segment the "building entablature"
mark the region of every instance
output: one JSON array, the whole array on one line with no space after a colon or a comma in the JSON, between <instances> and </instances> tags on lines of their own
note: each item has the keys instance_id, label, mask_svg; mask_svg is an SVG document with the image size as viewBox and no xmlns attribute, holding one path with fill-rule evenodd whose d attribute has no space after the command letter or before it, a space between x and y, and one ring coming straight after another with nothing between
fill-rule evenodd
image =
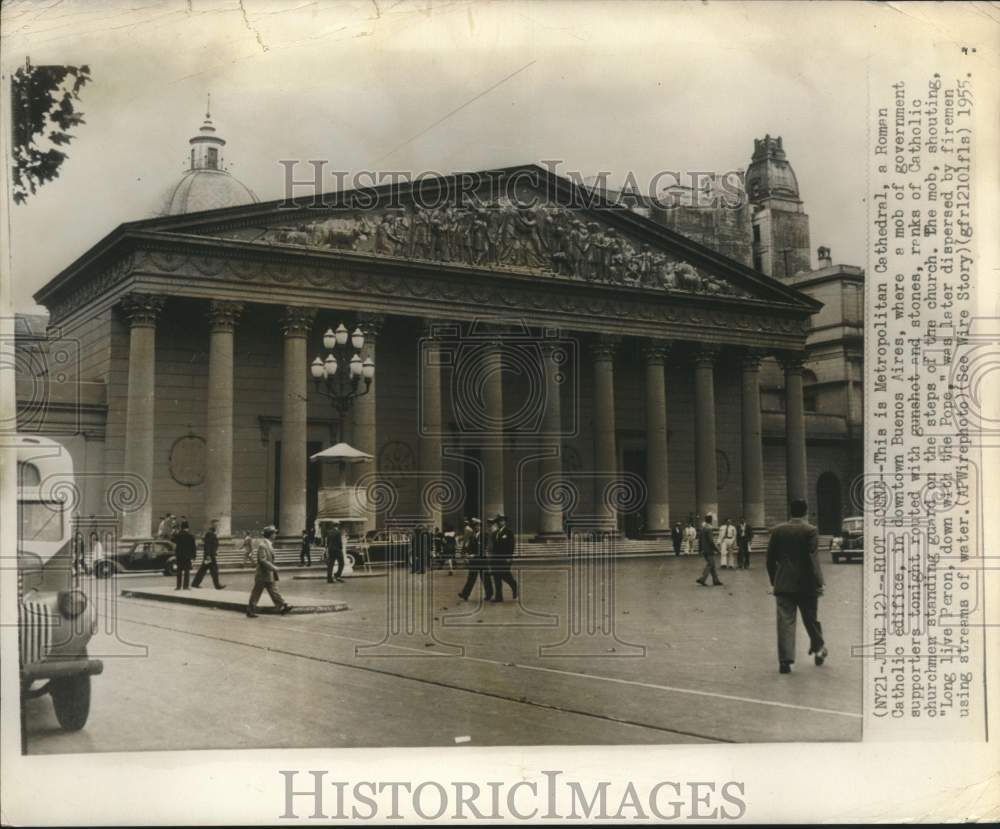
<instances>
[{"instance_id":1,"label":"building entablature","mask_svg":"<svg viewBox=\"0 0 1000 829\"><path fill-rule=\"evenodd\" d=\"M345 207L314 210L297 203L291 211L277 202L123 225L39 291L35 299L49 307L54 322L64 323L112 304L129 292L271 304L293 304L455 319L514 314L528 323L565 329L796 350L803 346L811 315L822 306L817 301L622 208L580 203L595 196L539 168L520 168L534 173L534 186L511 185L515 198L482 198L476 203L422 207L396 190L383 192L372 206L340 195Z\"/></svg>"}]
</instances>

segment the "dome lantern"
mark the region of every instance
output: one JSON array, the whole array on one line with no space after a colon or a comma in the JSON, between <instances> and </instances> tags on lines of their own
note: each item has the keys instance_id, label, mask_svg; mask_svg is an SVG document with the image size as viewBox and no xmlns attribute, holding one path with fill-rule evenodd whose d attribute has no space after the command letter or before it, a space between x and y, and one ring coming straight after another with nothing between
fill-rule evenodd
<instances>
[{"instance_id":1,"label":"dome lantern","mask_svg":"<svg viewBox=\"0 0 1000 829\"><path fill-rule=\"evenodd\" d=\"M218 133L212 120L209 95L204 120L196 134L190 138L189 169L170 190L161 204L160 215L174 215L259 202L253 191L230 174L225 168L222 152L227 143Z\"/></svg>"}]
</instances>

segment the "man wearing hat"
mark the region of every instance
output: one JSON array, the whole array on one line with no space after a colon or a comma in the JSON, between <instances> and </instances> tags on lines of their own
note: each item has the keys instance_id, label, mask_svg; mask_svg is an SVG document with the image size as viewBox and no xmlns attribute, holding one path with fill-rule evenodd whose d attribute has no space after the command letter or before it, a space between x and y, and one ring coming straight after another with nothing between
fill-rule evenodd
<instances>
[{"instance_id":1,"label":"man wearing hat","mask_svg":"<svg viewBox=\"0 0 1000 829\"><path fill-rule=\"evenodd\" d=\"M466 543L466 553L468 561L468 574L466 582L459 594L460 599L467 601L478 579L482 580L486 600L491 601L493 594L493 585L486 565L481 530L481 521L477 518L472 518L467 521L471 529L471 533Z\"/></svg>"},{"instance_id":2,"label":"man wearing hat","mask_svg":"<svg viewBox=\"0 0 1000 829\"><path fill-rule=\"evenodd\" d=\"M190 585L194 588L199 588L206 574L210 574L215 589L223 589L227 586L220 582L217 558L219 543L217 533L218 521L213 519L209 529L204 533L203 548L203 561Z\"/></svg>"},{"instance_id":3,"label":"man wearing hat","mask_svg":"<svg viewBox=\"0 0 1000 829\"><path fill-rule=\"evenodd\" d=\"M493 558L492 565L493 593L492 602L503 602L502 584L505 582L511 586L513 600L518 598L518 585L511 571L511 561L514 555L516 541L513 532L506 526L506 515L499 513L489 520L493 528Z\"/></svg>"},{"instance_id":4,"label":"man wearing hat","mask_svg":"<svg viewBox=\"0 0 1000 829\"><path fill-rule=\"evenodd\" d=\"M345 564L343 539L339 520L334 522L326 537L326 561L327 583L343 582L341 576ZM335 574L333 570L335 562L337 568Z\"/></svg>"},{"instance_id":5,"label":"man wearing hat","mask_svg":"<svg viewBox=\"0 0 1000 829\"><path fill-rule=\"evenodd\" d=\"M273 545L273 540L277 533L276 527L269 525L263 529L263 536L258 543L255 579L248 603L247 614L248 618L254 618L258 615L256 611L257 604L262 594L266 590L276 608L277 606L283 615L288 613L292 608L283 598L275 585L279 578L278 571L275 565L275 559Z\"/></svg>"}]
</instances>

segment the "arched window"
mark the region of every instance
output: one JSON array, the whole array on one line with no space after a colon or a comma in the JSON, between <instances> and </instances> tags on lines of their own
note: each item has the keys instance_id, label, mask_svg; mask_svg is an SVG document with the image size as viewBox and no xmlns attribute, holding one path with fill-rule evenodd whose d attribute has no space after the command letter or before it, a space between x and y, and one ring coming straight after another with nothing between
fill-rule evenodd
<instances>
[{"instance_id":1,"label":"arched window","mask_svg":"<svg viewBox=\"0 0 1000 829\"><path fill-rule=\"evenodd\" d=\"M39 486L41 482L39 469L36 465L25 462L18 462L18 482L20 487L35 487Z\"/></svg>"}]
</instances>

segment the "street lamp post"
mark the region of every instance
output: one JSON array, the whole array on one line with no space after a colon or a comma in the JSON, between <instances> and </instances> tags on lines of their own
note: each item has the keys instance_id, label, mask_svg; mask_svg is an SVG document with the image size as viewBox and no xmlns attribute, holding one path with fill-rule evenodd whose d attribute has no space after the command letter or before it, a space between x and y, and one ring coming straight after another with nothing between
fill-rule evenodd
<instances>
[{"instance_id":1,"label":"street lamp post","mask_svg":"<svg viewBox=\"0 0 1000 829\"><path fill-rule=\"evenodd\" d=\"M327 353L325 360L318 355L309 367L317 393L329 399L338 415L338 443L343 441L344 419L355 399L369 393L375 372L375 362L369 358L362 360L360 353L364 345L364 335L359 326L351 334L341 322L336 330L328 329L323 336L322 344Z\"/></svg>"}]
</instances>

